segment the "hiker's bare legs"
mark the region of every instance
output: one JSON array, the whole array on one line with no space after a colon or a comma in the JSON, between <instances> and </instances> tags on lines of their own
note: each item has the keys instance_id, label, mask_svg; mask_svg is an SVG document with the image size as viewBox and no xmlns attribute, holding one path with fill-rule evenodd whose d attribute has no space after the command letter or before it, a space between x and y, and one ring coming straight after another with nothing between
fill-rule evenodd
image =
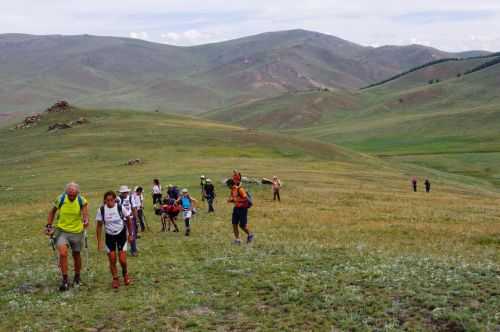
<instances>
[{"instance_id":1,"label":"hiker's bare legs","mask_svg":"<svg viewBox=\"0 0 500 332\"><path fill-rule=\"evenodd\" d=\"M239 226L237 225L233 225L233 230L235 238L237 241L240 237L239 232Z\"/></svg>"},{"instance_id":2,"label":"hiker's bare legs","mask_svg":"<svg viewBox=\"0 0 500 332\"><path fill-rule=\"evenodd\" d=\"M250 235L251 234L249 229L248 226L242 227L240 226L241 229L248 235Z\"/></svg>"},{"instance_id":3,"label":"hiker's bare legs","mask_svg":"<svg viewBox=\"0 0 500 332\"><path fill-rule=\"evenodd\" d=\"M59 247L58 245L59 259L59 265L61 272L63 276L67 276L68 274L68 249L66 245L60 245Z\"/></svg>"},{"instance_id":4,"label":"hiker's bare legs","mask_svg":"<svg viewBox=\"0 0 500 332\"><path fill-rule=\"evenodd\" d=\"M108 254L110 266L110 270L113 278L115 279L119 277L118 276L116 264L116 253L117 252L113 251Z\"/></svg>"},{"instance_id":5,"label":"hiker's bare legs","mask_svg":"<svg viewBox=\"0 0 500 332\"><path fill-rule=\"evenodd\" d=\"M119 256L119 261L122 268L122 274L125 276L127 273L127 267L126 252L124 251L120 251Z\"/></svg>"},{"instance_id":6,"label":"hiker's bare legs","mask_svg":"<svg viewBox=\"0 0 500 332\"><path fill-rule=\"evenodd\" d=\"M76 275L80 274L82 263L80 252L73 252L72 255L73 255L74 265L74 269L75 275Z\"/></svg>"}]
</instances>

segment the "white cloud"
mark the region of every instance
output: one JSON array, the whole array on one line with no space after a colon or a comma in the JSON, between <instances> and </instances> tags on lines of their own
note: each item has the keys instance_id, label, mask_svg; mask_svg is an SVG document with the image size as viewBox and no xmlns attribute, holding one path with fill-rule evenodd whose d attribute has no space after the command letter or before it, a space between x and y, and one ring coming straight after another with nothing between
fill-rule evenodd
<instances>
[{"instance_id":1,"label":"white cloud","mask_svg":"<svg viewBox=\"0 0 500 332\"><path fill-rule=\"evenodd\" d=\"M160 35L163 42L169 44L183 45L186 46L199 44L212 42L217 41L216 34L212 33L206 33L195 29L191 29L186 31L180 32L173 32L163 33Z\"/></svg>"},{"instance_id":2,"label":"white cloud","mask_svg":"<svg viewBox=\"0 0 500 332\"><path fill-rule=\"evenodd\" d=\"M130 38L139 39L147 40L149 36L147 32L141 31L143 32L130 32L129 35Z\"/></svg>"}]
</instances>

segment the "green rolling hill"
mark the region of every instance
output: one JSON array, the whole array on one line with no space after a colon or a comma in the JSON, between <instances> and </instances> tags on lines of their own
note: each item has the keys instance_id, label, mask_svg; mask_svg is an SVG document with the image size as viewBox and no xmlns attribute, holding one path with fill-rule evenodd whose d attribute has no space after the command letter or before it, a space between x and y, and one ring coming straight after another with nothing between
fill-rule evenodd
<instances>
[{"instance_id":1,"label":"green rolling hill","mask_svg":"<svg viewBox=\"0 0 500 332\"><path fill-rule=\"evenodd\" d=\"M424 67L381 85L360 91L315 91L290 94L267 100L239 105L206 113L208 118L235 123L255 128L275 130L341 145L360 151L409 162L416 156L415 161L419 164L463 174L484 177L499 185L499 173L492 167L500 158L500 137L497 129L500 122L500 65L495 64L500 57L492 57L447 61ZM469 170L464 154L470 154L472 159L482 159L473 170ZM441 160L447 155L448 166L443 160L435 161L437 154ZM465 75L474 69L480 69Z\"/></svg>"}]
</instances>

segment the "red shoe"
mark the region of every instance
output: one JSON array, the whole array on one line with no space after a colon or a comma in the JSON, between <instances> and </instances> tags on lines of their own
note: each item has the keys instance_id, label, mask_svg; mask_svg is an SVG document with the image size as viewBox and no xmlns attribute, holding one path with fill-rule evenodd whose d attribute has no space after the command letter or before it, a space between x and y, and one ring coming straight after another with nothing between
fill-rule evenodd
<instances>
[{"instance_id":1,"label":"red shoe","mask_svg":"<svg viewBox=\"0 0 500 332\"><path fill-rule=\"evenodd\" d=\"M124 283L126 286L130 285L132 281L128 275L127 273L124 277Z\"/></svg>"},{"instance_id":2,"label":"red shoe","mask_svg":"<svg viewBox=\"0 0 500 332\"><path fill-rule=\"evenodd\" d=\"M117 289L120 287L120 282L118 278L113 278L112 284L112 288Z\"/></svg>"}]
</instances>

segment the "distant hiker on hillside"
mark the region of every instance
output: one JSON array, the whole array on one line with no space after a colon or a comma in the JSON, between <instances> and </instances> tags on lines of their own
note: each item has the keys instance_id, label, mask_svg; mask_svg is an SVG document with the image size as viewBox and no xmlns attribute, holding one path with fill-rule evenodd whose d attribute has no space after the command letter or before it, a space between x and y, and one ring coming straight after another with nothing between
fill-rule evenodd
<instances>
[{"instance_id":1,"label":"distant hiker on hillside","mask_svg":"<svg viewBox=\"0 0 500 332\"><path fill-rule=\"evenodd\" d=\"M180 207L173 198L163 199L161 219L162 223L162 232L170 231L172 224L174 227L174 232L180 232L176 223L177 219L180 212Z\"/></svg>"},{"instance_id":2,"label":"distant hiker on hillside","mask_svg":"<svg viewBox=\"0 0 500 332\"><path fill-rule=\"evenodd\" d=\"M200 183L201 195L202 201L205 201L205 193L206 177L203 175L201 175L200 179Z\"/></svg>"},{"instance_id":3,"label":"distant hiker on hillside","mask_svg":"<svg viewBox=\"0 0 500 332\"><path fill-rule=\"evenodd\" d=\"M160 205L162 200L162 188L159 180L158 179L154 179L153 181L152 194L153 204L156 205L156 204Z\"/></svg>"},{"instance_id":4,"label":"distant hiker on hillside","mask_svg":"<svg viewBox=\"0 0 500 332\"><path fill-rule=\"evenodd\" d=\"M135 200L136 204L138 205L137 210L138 221L140 226L141 232L144 232L146 228L145 222L144 209L144 201L143 188L139 186L137 186L134 191L132 195L132 199Z\"/></svg>"},{"instance_id":5,"label":"distant hiker on hillside","mask_svg":"<svg viewBox=\"0 0 500 332\"><path fill-rule=\"evenodd\" d=\"M417 192L417 184L418 182L416 177L413 177L411 181L414 193L415 192Z\"/></svg>"},{"instance_id":6,"label":"distant hiker on hillside","mask_svg":"<svg viewBox=\"0 0 500 332\"><path fill-rule=\"evenodd\" d=\"M278 200L280 203L280 196L281 182L277 176L274 176L272 182L273 199L274 201Z\"/></svg>"},{"instance_id":7,"label":"distant hiker on hillside","mask_svg":"<svg viewBox=\"0 0 500 332\"><path fill-rule=\"evenodd\" d=\"M242 187L240 182L233 182L231 189L231 195L228 201L229 203L233 203L234 205L232 216L232 222L235 239L233 243L239 245L241 244L239 229L240 227L247 235L247 244L253 241L254 235L250 231L248 225L248 209L254 204L251 197L246 190Z\"/></svg>"},{"instance_id":8,"label":"distant hiker on hillside","mask_svg":"<svg viewBox=\"0 0 500 332\"><path fill-rule=\"evenodd\" d=\"M240 172L234 168L232 178L232 183L234 184L238 183L239 185L242 181L242 176Z\"/></svg>"},{"instance_id":9,"label":"distant hiker on hillside","mask_svg":"<svg viewBox=\"0 0 500 332\"><path fill-rule=\"evenodd\" d=\"M431 190L431 183L429 179L426 179L425 182L425 188L427 193L429 193Z\"/></svg>"},{"instance_id":10,"label":"distant hiker on hillside","mask_svg":"<svg viewBox=\"0 0 500 332\"><path fill-rule=\"evenodd\" d=\"M129 285L131 280L128 274L127 263L127 240L130 244L134 240L132 232L133 227L130 213L119 204L116 195L113 191L107 191L104 195L103 205L97 210L96 221L96 233L98 248L99 252L103 250L102 233L102 227L104 224L105 232L105 248L108 255L110 269L112 276L112 287L116 289L120 286L116 264L118 254L118 259L122 269L122 274L125 285Z\"/></svg>"},{"instance_id":11,"label":"distant hiker on hillside","mask_svg":"<svg viewBox=\"0 0 500 332\"><path fill-rule=\"evenodd\" d=\"M59 291L65 291L69 289L68 272L68 245L71 249L74 263L74 274L73 285L79 286L81 281L80 274L82 263L80 252L84 238L84 231L88 226L89 222L88 213L88 204L86 199L80 195L80 186L76 183L72 182L66 185L65 192L56 198L49 213L45 233L49 236L54 239L59 255L59 265L62 276L62 282ZM53 224L56 218L55 229Z\"/></svg>"},{"instance_id":12,"label":"distant hiker on hillside","mask_svg":"<svg viewBox=\"0 0 500 332\"><path fill-rule=\"evenodd\" d=\"M120 204L126 213L131 216L131 227L128 232L132 235L132 240L130 243L131 255L135 257L138 255L137 242L138 235L137 234L137 222L138 216L137 211L140 203L137 202L130 194L130 190L128 186L122 185L119 190L119 195L117 198L118 204Z\"/></svg>"},{"instance_id":13,"label":"distant hiker on hillside","mask_svg":"<svg viewBox=\"0 0 500 332\"><path fill-rule=\"evenodd\" d=\"M177 204L181 206L183 210L183 217L185 225L185 235L189 237L191 230L190 225L191 227L190 222L192 217L196 212L196 205L197 201L189 195L189 193L187 189L183 189L182 192L182 196L178 199Z\"/></svg>"},{"instance_id":14,"label":"distant hiker on hillside","mask_svg":"<svg viewBox=\"0 0 500 332\"><path fill-rule=\"evenodd\" d=\"M211 179L207 179L206 182L204 189L204 194L208 204L208 213L212 213L215 212L213 205L215 197L216 197L215 190L215 188L213 184Z\"/></svg>"}]
</instances>

